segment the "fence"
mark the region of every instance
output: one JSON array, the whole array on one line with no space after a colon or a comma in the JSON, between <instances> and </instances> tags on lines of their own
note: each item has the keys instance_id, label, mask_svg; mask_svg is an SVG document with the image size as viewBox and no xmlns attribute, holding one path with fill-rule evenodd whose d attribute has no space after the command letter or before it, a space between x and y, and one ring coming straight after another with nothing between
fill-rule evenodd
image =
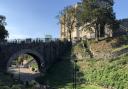
<instances>
[{"instance_id":1,"label":"fence","mask_svg":"<svg viewBox=\"0 0 128 89\"><path fill-rule=\"evenodd\" d=\"M13 43L18 44L25 43L29 44L27 43L45 43L43 42L47 43L45 42L51 42L60 41L60 39L58 38L37 38L31 39L33 38L28 38L26 39L12 39L0 41L0 44L6 44Z\"/></svg>"}]
</instances>

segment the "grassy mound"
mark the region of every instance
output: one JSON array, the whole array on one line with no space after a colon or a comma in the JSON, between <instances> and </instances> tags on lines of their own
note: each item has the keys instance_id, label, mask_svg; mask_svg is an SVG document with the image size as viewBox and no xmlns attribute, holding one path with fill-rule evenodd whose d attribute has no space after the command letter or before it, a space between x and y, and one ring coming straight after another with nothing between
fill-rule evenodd
<instances>
[{"instance_id":1,"label":"grassy mound","mask_svg":"<svg viewBox=\"0 0 128 89\"><path fill-rule=\"evenodd\" d=\"M99 85L107 88L114 89L112 88L116 89L114 88L119 89L127 89L128 87L128 56L124 56L124 57L119 58L109 61L111 60L102 60L104 59L97 60L91 59L93 60L85 60L82 62L78 62L78 65L81 66L80 69L85 74L84 77L87 81L90 84Z\"/></svg>"},{"instance_id":2,"label":"grassy mound","mask_svg":"<svg viewBox=\"0 0 128 89\"><path fill-rule=\"evenodd\" d=\"M36 80L41 84L49 85L50 86L56 89L72 89L73 87L73 74L74 68L73 70L74 65L70 57L67 57L65 58L61 61L57 63L48 71L46 75L42 77L38 77ZM85 75L82 71L78 71L80 72L76 74L78 75L77 78L77 86L76 84L77 89L105 89L103 88L102 88L96 85L93 85L89 84L89 86L86 82L86 80L84 76ZM78 68L81 66L77 65L77 69Z\"/></svg>"},{"instance_id":3,"label":"grassy mound","mask_svg":"<svg viewBox=\"0 0 128 89\"><path fill-rule=\"evenodd\" d=\"M118 58L109 60L99 59L85 59L78 60L77 65L77 69L78 67L79 71L77 74L77 89L105 89L103 88L112 89L127 89L128 87L128 55ZM72 89L73 83L73 63L70 59L74 59L69 56L65 58L60 62L59 62L52 67L45 76L37 79L41 84L46 83L51 86L54 87L56 88L54 89ZM84 49L78 48L82 46L79 44L80 45L74 47L78 50L78 51L82 53ZM105 88L98 87L101 86ZM75 52L77 52L76 50Z\"/></svg>"},{"instance_id":4,"label":"grassy mound","mask_svg":"<svg viewBox=\"0 0 128 89\"><path fill-rule=\"evenodd\" d=\"M90 46L93 52L102 52L100 53L105 52L103 53L108 52L112 52L119 51L123 49L128 48L128 36L126 35L124 35L119 37L107 38L107 39L96 42L97 41L91 40L89 42Z\"/></svg>"}]
</instances>

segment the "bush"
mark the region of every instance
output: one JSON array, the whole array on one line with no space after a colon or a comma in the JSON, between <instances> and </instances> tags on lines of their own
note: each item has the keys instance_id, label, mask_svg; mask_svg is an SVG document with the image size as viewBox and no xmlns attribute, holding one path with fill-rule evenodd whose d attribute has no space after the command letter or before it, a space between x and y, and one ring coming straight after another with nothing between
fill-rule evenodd
<instances>
[{"instance_id":1,"label":"bush","mask_svg":"<svg viewBox=\"0 0 128 89\"><path fill-rule=\"evenodd\" d=\"M7 86L0 86L0 89L11 89Z\"/></svg>"},{"instance_id":2,"label":"bush","mask_svg":"<svg viewBox=\"0 0 128 89\"><path fill-rule=\"evenodd\" d=\"M11 89L21 89L21 85L13 85Z\"/></svg>"}]
</instances>

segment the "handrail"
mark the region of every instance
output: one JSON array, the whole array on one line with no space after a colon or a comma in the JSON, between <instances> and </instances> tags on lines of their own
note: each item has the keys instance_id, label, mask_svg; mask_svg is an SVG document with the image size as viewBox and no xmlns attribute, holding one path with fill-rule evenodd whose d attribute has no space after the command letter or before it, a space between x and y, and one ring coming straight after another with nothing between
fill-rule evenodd
<instances>
[{"instance_id":1,"label":"handrail","mask_svg":"<svg viewBox=\"0 0 128 89\"><path fill-rule=\"evenodd\" d=\"M123 29L123 30L128 31L128 27L126 27L122 25L119 26Z\"/></svg>"},{"instance_id":2,"label":"handrail","mask_svg":"<svg viewBox=\"0 0 128 89\"><path fill-rule=\"evenodd\" d=\"M2 41L0 41L0 44L11 43L18 43L16 44L25 43L42 43L51 42L60 41L60 39L58 38L37 38L33 39L31 38L27 38L25 39L10 39Z\"/></svg>"}]
</instances>

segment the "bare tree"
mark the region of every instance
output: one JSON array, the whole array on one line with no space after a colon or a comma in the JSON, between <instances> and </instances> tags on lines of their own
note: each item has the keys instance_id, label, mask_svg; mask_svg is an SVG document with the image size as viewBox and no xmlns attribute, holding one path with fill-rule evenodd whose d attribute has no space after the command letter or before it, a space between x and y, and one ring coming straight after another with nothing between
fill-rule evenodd
<instances>
[{"instance_id":1,"label":"bare tree","mask_svg":"<svg viewBox=\"0 0 128 89\"><path fill-rule=\"evenodd\" d=\"M67 30L69 34L69 38L71 42L72 40L72 32L75 26L76 20L76 8L72 6L68 6L62 10L59 16L59 23L64 26L64 30L66 31Z\"/></svg>"}]
</instances>

